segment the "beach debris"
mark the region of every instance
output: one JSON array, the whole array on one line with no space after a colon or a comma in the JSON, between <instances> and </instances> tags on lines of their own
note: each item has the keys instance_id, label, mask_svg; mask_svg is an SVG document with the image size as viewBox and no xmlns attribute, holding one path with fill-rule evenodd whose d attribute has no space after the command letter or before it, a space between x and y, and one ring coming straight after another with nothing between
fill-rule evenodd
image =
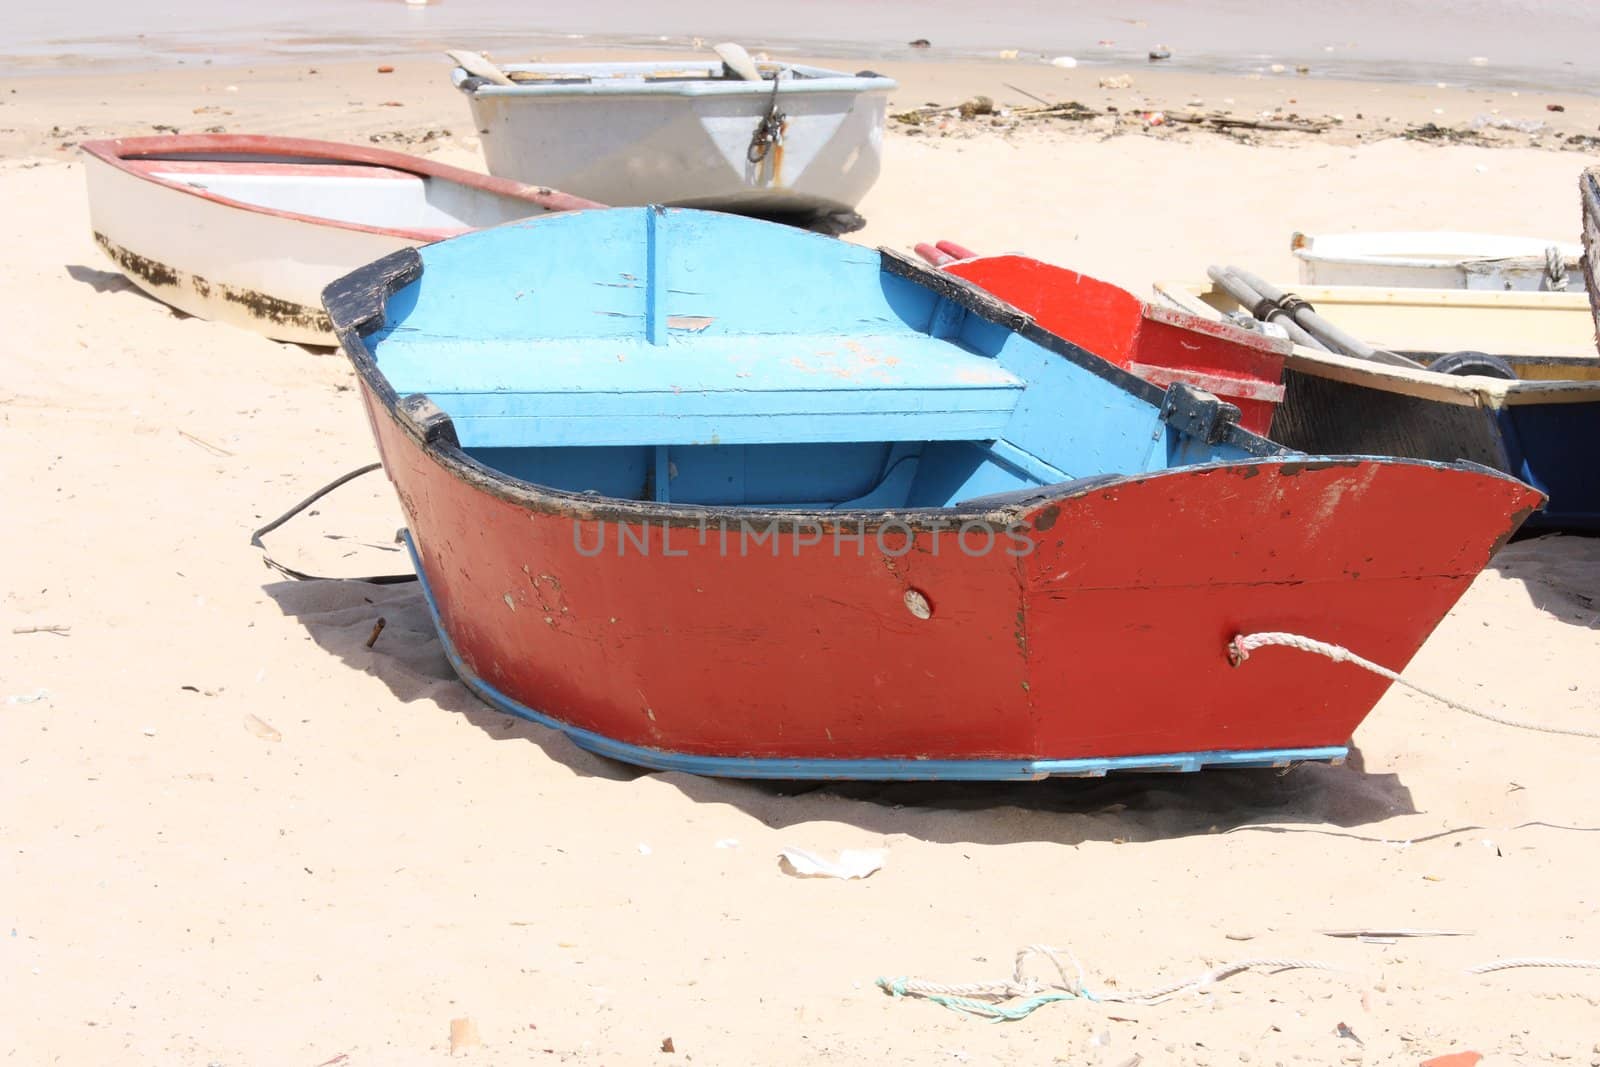
<instances>
[{"instance_id":1,"label":"beach debris","mask_svg":"<svg viewBox=\"0 0 1600 1067\"><path fill-rule=\"evenodd\" d=\"M980 115L990 115L994 113L994 102L989 96L979 95L959 104L958 111L962 118L970 118Z\"/></svg>"},{"instance_id":2,"label":"beach debris","mask_svg":"<svg viewBox=\"0 0 1600 1067\"><path fill-rule=\"evenodd\" d=\"M737 848L741 845L738 839L732 837L719 839L715 842L714 847L720 849L728 849Z\"/></svg>"},{"instance_id":3,"label":"beach debris","mask_svg":"<svg viewBox=\"0 0 1600 1067\"><path fill-rule=\"evenodd\" d=\"M924 38L919 38L908 42L908 46L915 49L926 49L931 47L930 41Z\"/></svg>"},{"instance_id":4,"label":"beach debris","mask_svg":"<svg viewBox=\"0 0 1600 1067\"><path fill-rule=\"evenodd\" d=\"M660 1046L660 1050L665 1053L675 1053L675 1046L671 1035L662 1039Z\"/></svg>"},{"instance_id":5,"label":"beach debris","mask_svg":"<svg viewBox=\"0 0 1600 1067\"><path fill-rule=\"evenodd\" d=\"M187 432L180 428L175 429L179 435L192 443L218 457L232 457L234 453L220 446Z\"/></svg>"},{"instance_id":6,"label":"beach debris","mask_svg":"<svg viewBox=\"0 0 1600 1067\"><path fill-rule=\"evenodd\" d=\"M1442 937L1471 936L1474 931L1441 929L1375 927L1371 928L1333 929L1318 930L1323 935L1338 938L1385 938L1389 939L1415 937Z\"/></svg>"},{"instance_id":7,"label":"beach debris","mask_svg":"<svg viewBox=\"0 0 1600 1067\"><path fill-rule=\"evenodd\" d=\"M147 726L143 728L142 732L145 737L154 737L158 734L156 728L151 726Z\"/></svg>"},{"instance_id":8,"label":"beach debris","mask_svg":"<svg viewBox=\"0 0 1600 1067\"><path fill-rule=\"evenodd\" d=\"M55 624L37 625L14 627L11 633L19 635L42 633L64 636L70 636L71 625Z\"/></svg>"},{"instance_id":9,"label":"beach debris","mask_svg":"<svg viewBox=\"0 0 1600 1067\"><path fill-rule=\"evenodd\" d=\"M22 705L49 701L49 692L42 687L30 693L10 695L6 699L7 705Z\"/></svg>"},{"instance_id":10,"label":"beach debris","mask_svg":"<svg viewBox=\"0 0 1600 1067\"><path fill-rule=\"evenodd\" d=\"M377 72L383 74L394 73L395 68L391 65L384 64L377 67Z\"/></svg>"},{"instance_id":11,"label":"beach debris","mask_svg":"<svg viewBox=\"0 0 1600 1067\"><path fill-rule=\"evenodd\" d=\"M1187 101L1186 106L1192 108L1204 107L1204 99L1197 97L1193 97Z\"/></svg>"},{"instance_id":12,"label":"beach debris","mask_svg":"<svg viewBox=\"0 0 1600 1067\"><path fill-rule=\"evenodd\" d=\"M365 643L366 649L372 649L376 641L383 631L386 626L386 618L381 616L376 621Z\"/></svg>"},{"instance_id":13,"label":"beach debris","mask_svg":"<svg viewBox=\"0 0 1600 1067\"><path fill-rule=\"evenodd\" d=\"M1286 71L1286 67L1282 64L1274 63L1268 68L1272 74L1281 74Z\"/></svg>"},{"instance_id":14,"label":"beach debris","mask_svg":"<svg viewBox=\"0 0 1600 1067\"><path fill-rule=\"evenodd\" d=\"M640 843L637 846L638 853L643 856L648 856L652 854L653 850L648 844Z\"/></svg>"},{"instance_id":15,"label":"beach debris","mask_svg":"<svg viewBox=\"0 0 1600 1067\"><path fill-rule=\"evenodd\" d=\"M265 721L253 714L247 714L244 718L244 725L254 736L270 742L282 742L282 733Z\"/></svg>"},{"instance_id":16,"label":"beach debris","mask_svg":"<svg viewBox=\"0 0 1600 1067\"><path fill-rule=\"evenodd\" d=\"M1422 1061L1418 1067L1475 1067L1483 1058L1482 1054L1472 1050L1466 1050L1458 1052L1445 1054Z\"/></svg>"},{"instance_id":17,"label":"beach debris","mask_svg":"<svg viewBox=\"0 0 1600 1067\"><path fill-rule=\"evenodd\" d=\"M341 1053L315 1066L317 1067L334 1067L334 1065L345 1063L349 1060L349 1053Z\"/></svg>"},{"instance_id":18,"label":"beach debris","mask_svg":"<svg viewBox=\"0 0 1600 1067\"><path fill-rule=\"evenodd\" d=\"M1099 79L1098 85L1101 89L1116 90L1132 88L1133 82L1130 76L1124 74L1103 77Z\"/></svg>"},{"instance_id":19,"label":"beach debris","mask_svg":"<svg viewBox=\"0 0 1600 1067\"><path fill-rule=\"evenodd\" d=\"M451 1055L465 1054L482 1047L482 1041L475 1023L470 1017L451 1019L449 1026L450 1050Z\"/></svg>"},{"instance_id":20,"label":"beach debris","mask_svg":"<svg viewBox=\"0 0 1600 1067\"><path fill-rule=\"evenodd\" d=\"M1257 969L1270 969L1275 973L1293 970L1315 970L1339 974L1341 969L1318 961L1277 958L1244 960L1219 966L1199 975L1140 992L1092 991L1085 986L1087 976L1081 963L1069 949L1033 943L1018 951L1011 977L1002 980L952 984L909 977L878 977L875 984L889 996L926 999L954 1011L996 1021L1019 1021L1046 1004L1080 999L1112 1004L1157 1005L1190 990L1203 991L1229 977ZM1029 961L1036 956L1044 958L1054 970L1056 976L1044 979L1026 973ZM1118 984L1108 979L1107 984L1114 987Z\"/></svg>"},{"instance_id":21,"label":"beach debris","mask_svg":"<svg viewBox=\"0 0 1600 1067\"><path fill-rule=\"evenodd\" d=\"M1472 130L1491 129L1498 129L1532 134L1540 132L1546 128L1546 123L1541 120L1504 118L1491 115L1479 114L1473 118L1469 125Z\"/></svg>"},{"instance_id":22,"label":"beach debris","mask_svg":"<svg viewBox=\"0 0 1600 1067\"><path fill-rule=\"evenodd\" d=\"M1150 62L1156 62L1170 59L1172 55L1170 48L1164 45L1159 45L1155 48L1150 50L1148 54L1148 58Z\"/></svg>"},{"instance_id":23,"label":"beach debris","mask_svg":"<svg viewBox=\"0 0 1600 1067\"><path fill-rule=\"evenodd\" d=\"M1484 66L1488 65L1489 61L1487 57L1479 56L1469 57L1469 63L1474 66Z\"/></svg>"},{"instance_id":24,"label":"beach debris","mask_svg":"<svg viewBox=\"0 0 1600 1067\"><path fill-rule=\"evenodd\" d=\"M1309 74L1310 70L1309 66L1305 65L1297 65L1295 69L1297 75L1305 76Z\"/></svg>"},{"instance_id":25,"label":"beach debris","mask_svg":"<svg viewBox=\"0 0 1600 1067\"><path fill-rule=\"evenodd\" d=\"M1056 68L1067 69L1077 68L1078 62L1074 57L1068 56L1057 56L1051 60L1051 65Z\"/></svg>"},{"instance_id":26,"label":"beach debris","mask_svg":"<svg viewBox=\"0 0 1600 1067\"><path fill-rule=\"evenodd\" d=\"M1003 60L1016 60L1019 55L1019 51L1014 49L1001 50L998 54L999 58Z\"/></svg>"},{"instance_id":27,"label":"beach debris","mask_svg":"<svg viewBox=\"0 0 1600 1067\"><path fill-rule=\"evenodd\" d=\"M369 142L377 144L392 143L412 145L426 143L450 137L451 131L447 128L426 128L419 130L399 130L371 134L368 138Z\"/></svg>"},{"instance_id":28,"label":"beach debris","mask_svg":"<svg viewBox=\"0 0 1600 1067\"><path fill-rule=\"evenodd\" d=\"M228 85L224 87L224 91L228 93L238 93L240 88L236 85Z\"/></svg>"},{"instance_id":29,"label":"beach debris","mask_svg":"<svg viewBox=\"0 0 1600 1067\"><path fill-rule=\"evenodd\" d=\"M886 850L867 850L845 849L840 852L837 860L829 860L813 852L792 847L781 849L779 856L780 869L791 876L806 878L820 877L846 880L867 878L885 865L887 854Z\"/></svg>"},{"instance_id":30,"label":"beach debris","mask_svg":"<svg viewBox=\"0 0 1600 1067\"><path fill-rule=\"evenodd\" d=\"M383 101L379 106L388 107L402 107L406 106L403 102L390 100L391 101Z\"/></svg>"},{"instance_id":31,"label":"beach debris","mask_svg":"<svg viewBox=\"0 0 1600 1067\"><path fill-rule=\"evenodd\" d=\"M1546 104L1545 109L1550 112L1564 112L1566 109L1564 105L1556 103Z\"/></svg>"},{"instance_id":32,"label":"beach debris","mask_svg":"<svg viewBox=\"0 0 1600 1067\"><path fill-rule=\"evenodd\" d=\"M1050 106L1050 102L1035 94L1010 83L1001 83L1004 87L1020 94L1026 96L1047 107Z\"/></svg>"},{"instance_id":33,"label":"beach debris","mask_svg":"<svg viewBox=\"0 0 1600 1067\"><path fill-rule=\"evenodd\" d=\"M1228 932L1224 934L1226 939L1233 941L1248 941L1253 939L1255 935L1251 933L1239 932Z\"/></svg>"},{"instance_id":34,"label":"beach debris","mask_svg":"<svg viewBox=\"0 0 1600 1067\"><path fill-rule=\"evenodd\" d=\"M1405 139L1441 143L1483 145L1489 143L1479 133L1467 128L1453 128L1428 122L1423 124L1410 126L1401 132L1400 136Z\"/></svg>"},{"instance_id":35,"label":"beach debris","mask_svg":"<svg viewBox=\"0 0 1600 1067\"><path fill-rule=\"evenodd\" d=\"M1337 1037L1354 1041L1358 1045L1364 1047L1364 1042L1356 1035L1354 1031L1341 1021L1335 1026L1334 1033Z\"/></svg>"},{"instance_id":36,"label":"beach debris","mask_svg":"<svg viewBox=\"0 0 1600 1067\"><path fill-rule=\"evenodd\" d=\"M1083 121L1098 118L1112 118L1146 127L1157 127L1175 123L1203 127L1222 132L1245 131L1275 131L1309 133L1324 133L1330 128L1331 122L1301 118L1297 114L1282 115L1280 110L1262 112L1259 119L1246 119L1215 112L1207 114L1128 111L1109 106L1102 110L1091 108L1077 101L1064 101L1046 104L1036 107L1017 107L994 112L993 125L1018 124L1032 120L1056 118L1072 121ZM988 98L980 97L961 105L929 105L889 115L894 121L912 127L931 127L944 136L954 129L953 120L973 118L991 113L973 109L974 105ZM1029 96L1034 95L1007 83L1007 88Z\"/></svg>"}]
</instances>

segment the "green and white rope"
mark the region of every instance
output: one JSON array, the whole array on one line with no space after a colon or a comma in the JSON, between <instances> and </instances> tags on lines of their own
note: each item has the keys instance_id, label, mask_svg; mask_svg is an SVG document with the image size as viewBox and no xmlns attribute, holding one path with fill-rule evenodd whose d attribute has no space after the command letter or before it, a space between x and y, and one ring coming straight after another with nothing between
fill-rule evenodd
<instances>
[{"instance_id":1,"label":"green and white rope","mask_svg":"<svg viewBox=\"0 0 1600 1067\"><path fill-rule=\"evenodd\" d=\"M1157 1005L1180 993L1210 985L1247 970L1269 968L1278 971L1304 969L1338 972L1342 969L1319 961L1279 958L1250 959L1223 965L1197 976L1138 993L1092 992L1085 988L1083 968L1071 951L1035 943L1019 950L1011 978L997 981L953 984L908 977L878 978L876 984L891 996L925 999L950 1009L996 1021L1016 1021L1047 1004L1069 1000L1142 1005ZM1037 955L1054 965L1059 981L1047 983L1026 974L1027 962ZM1063 952L1071 962L1074 973L1069 974Z\"/></svg>"}]
</instances>

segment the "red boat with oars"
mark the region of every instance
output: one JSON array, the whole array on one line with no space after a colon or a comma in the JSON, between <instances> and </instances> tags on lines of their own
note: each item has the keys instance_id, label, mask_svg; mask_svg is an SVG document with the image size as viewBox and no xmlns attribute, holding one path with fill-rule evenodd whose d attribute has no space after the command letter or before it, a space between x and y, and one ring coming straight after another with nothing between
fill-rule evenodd
<instances>
[{"instance_id":1,"label":"red boat with oars","mask_svg":"<svg viewBox=\"0 0 1600 1067\"><path fill-rule=\"evenodd\" d=\"M1160 387L1179 381L1207 391L1240 408L1240 426L1260 434L1268 433L1276 406L1282 400L1284 360L1292 348L1289 342L1178 310L1148 304L1122 288L1069 269L1021 255L980 255L950 241L916 245L916 252L930 264L970 282L1029 315L1038 326Z\"/></svg>"}]
</instances>

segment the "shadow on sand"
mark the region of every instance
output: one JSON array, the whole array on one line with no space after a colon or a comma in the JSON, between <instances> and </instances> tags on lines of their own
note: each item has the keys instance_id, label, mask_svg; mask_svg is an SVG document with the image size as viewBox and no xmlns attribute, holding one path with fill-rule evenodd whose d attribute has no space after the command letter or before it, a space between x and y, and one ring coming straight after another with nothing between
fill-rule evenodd
<instances>
[{"instance_id":1,"label":"shadow on sand","mask_svg":"<svg viewBox=\"0 0 1600 1067\"><path fill-rule=\"evenodd\" d=\"M1600 536L1552 533L1519 540L1505 546L1492 558L1488 569L1504 577L1516 579L1524 585L1534 606L1561 621L1600 633Z\"/></svg>"},{"instance_id":2,"label":"shadow on sand","mask_svg":"<svg viewBox=\"0 0 1600 1067\"><path fill-rule=\"evenodd\" d=\"M1142 841L1233 831L1310 832L1359 837L1358 827L1415 812L1410 793L1395 774L1366 774L1358 750L1343 767L1307 763L1287 770L1212 770L1197 774L1122 774L1099 779L1059 779L1018 783L760 782L645 771L585 752L559 732L505 714L482 703L456 679L436 635L421 590L415 585L374 586L351 581L275 582L263 587L284 613L300 622L318 645L355 669L376 675L403 701L426 699L465 719L495 739L535 744L550 758L582 776L626 783L647 775L672 785L695 802L729 804L775 828L824 819L843 822L875 833L907 835L934 842L1000 843L1031 839L1069 844L1094 840ZM379 615L386 623L372 649L365 647Z\"/></svg>"},{"instance_id":3,"label":"shadow on sand","mask_svg":"<svg viewBox=\"0 0 1600 1067\"><path fill-rule=\"evenodd\" d=\"M134 292L148 299L155 300L133 284L124 276L117 272L101 270L78 264L69 264L65 268L73 281L90 286L98 293L129 291Z\"/></svg>"}]
</instances>

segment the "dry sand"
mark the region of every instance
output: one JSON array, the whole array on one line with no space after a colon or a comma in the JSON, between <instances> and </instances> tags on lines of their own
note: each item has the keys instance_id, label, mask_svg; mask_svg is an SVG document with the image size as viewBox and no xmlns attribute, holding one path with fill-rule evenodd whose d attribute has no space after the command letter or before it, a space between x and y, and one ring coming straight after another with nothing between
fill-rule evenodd
<instances>
[{"instance_id":1,"label":"dry sand","mask_svg":"<svg viewBox=\"0 0 1600 1067\"><path fill-rule=\"evenodd\" d=\"M584 754L555 734L490 712L451 677L416 588L277 581L246 544L249 529L374 452L343 360L168 312L114 275L90 243L79 166L55 145L91 134L149 132L152 123L353 138L450 128L428 144L450 162L474 163L469 122L437 65L413 63L396 72L275 69L168 73L114 83L84 76L2 83L1 219L0 466L8 506L0 534L0 1049L12 1063L418 1064L448 1058L452 1019L474 1021L483 1063L1136 1063L1404 1063L1471 1048L1493 1064L1600 1061L1600 970L1522 970L1470 977L1465 966L1512 955L1600 960L1595 920L1600 743L1509 730L1396 690L1376 708L1347 766L996 786L771 786L638 772ZM1290 276L1289 231L1423 226L1571 236L1580 153L1288 136L1257 147L1183 130L1108 136L1068 127L964 128L945 136L894 129L860 240L898 245L944 235L986 249L1024 248L1138 288L1227 259ZM1543 722L1596 726L1600 688L1600 540L1547 536L1506 548L1408 668L1414 680ZM1073 947L1097 990L1145 989L1237 959L1299 957L1347 970L1243 974L1157 1007L1054 1003L1025 1021L995 1026L876 990L881 974L963 981L1003 977L1017 948L1034 941ZM368 479L272 543L287 556L348 574L395 568L396 513L381 479ZM778 871L778 849L888 848L887 867L865 882L799 881ZM1454 928L1470 935L1377 944L1327 938L1320 929L1368 926ZM959 70L903 90L897 103L956 102L987 84ZM1214 90L1243 99L1259 82Z\"/></svg>"}]
</instances>

